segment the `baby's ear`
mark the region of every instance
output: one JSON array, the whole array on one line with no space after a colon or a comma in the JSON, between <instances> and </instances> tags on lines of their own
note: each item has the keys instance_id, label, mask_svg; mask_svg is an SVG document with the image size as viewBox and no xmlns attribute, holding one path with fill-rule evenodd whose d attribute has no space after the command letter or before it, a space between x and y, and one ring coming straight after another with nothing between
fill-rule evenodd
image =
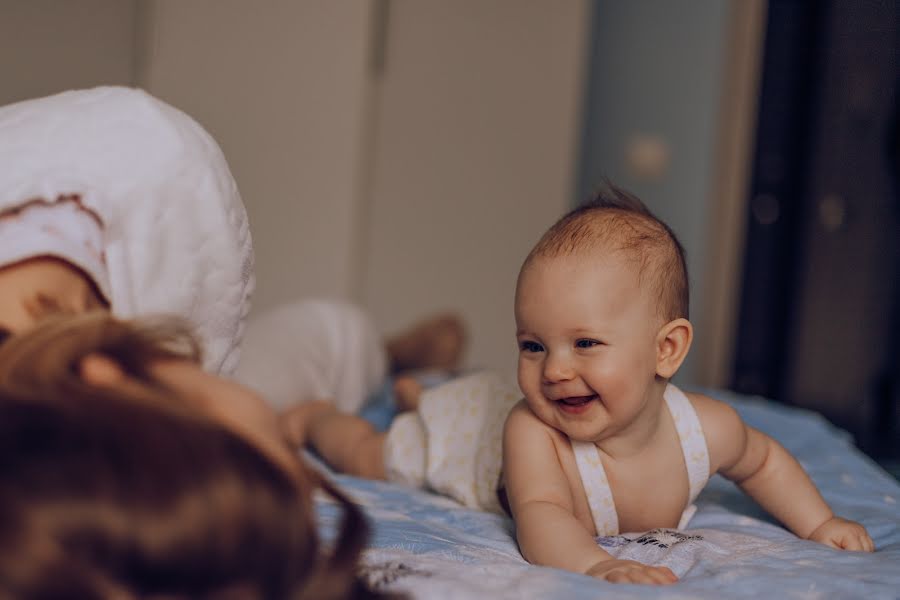
<instances>
[{"instance_id":1,"label":"baby's ear","mask_svg":"<svg viewBox=\"0 0 900 600\"><path fill-rule=\"evenodd\" d=\"M125 378L125 374L121 367L117 362L105 355L96 352L87 355L81 361L79 369L80 378L87 384L97 387L113 387L122 382Z\"/></svg>"},{"instance_id":2,"label":"baby's ear","mask_svg":"<svg viewBox=\"0 0 900 600\"><path fill-rule=\"evenodd\" d=\"M686 318L678 318L667 323L661 327L658 333L656 343L657 350L656 373L659 377L670 379L680 367L688 353L692 340L693 333L691 324Z\"/></svg>"}]
</instances>

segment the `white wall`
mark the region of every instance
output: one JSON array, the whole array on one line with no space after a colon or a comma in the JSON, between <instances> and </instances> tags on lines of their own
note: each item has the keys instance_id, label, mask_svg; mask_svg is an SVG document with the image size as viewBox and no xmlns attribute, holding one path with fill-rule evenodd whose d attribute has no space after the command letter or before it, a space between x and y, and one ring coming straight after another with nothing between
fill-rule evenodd
<instances>
[{"instance_id":1,"label":"white wall","mask_svg":"<svg viewBox=\"0 0 900 600\"><path fill-rule=\"evenodd\" d=\"M137 0L0 0L0 105L77 88L91 87L104 84L131 85L133 77L135 10Z\"/></svg>"},{"instance_id":2,"label":"white wall","mask_svg":"<svg viewBox=\"0 0 900 600\"><path fill-rule=\"evenodd\" d=\"M137 84L193 116L210 131L225 151L248 211L256 254L257 292L253 302L255 310L305 295L349 296L351 292L356 248L364 120L368 97L368 65L372 2L269 0L263 3L234 0L145 0L140 3Z\"/></svg>"}]
</instances>

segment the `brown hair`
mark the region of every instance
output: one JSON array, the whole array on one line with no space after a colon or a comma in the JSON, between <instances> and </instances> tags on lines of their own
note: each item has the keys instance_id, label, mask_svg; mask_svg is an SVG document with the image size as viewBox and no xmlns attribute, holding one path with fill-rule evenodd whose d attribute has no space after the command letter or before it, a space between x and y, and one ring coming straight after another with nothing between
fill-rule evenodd
<instances>
[{"instance_id":1,"label":"brown hair","mask_svg":"<svg viewBox=\"0 0 900 600\"><path fill-rule=\"evenodd\" d=\"M13 335L0 345L0 598L51 598L112 599L163 596L167 598L318 599L387 598L362 586L356 572L358 556L368 536L364 516L345 496L311 470L301 469L295 479L243 438L197 413L152 379L147 368L155 358L198 357L198 347L180 326L170 324L130 325L99 313L50 319L25 333ZM77 374L82 357L99 351L116 360L126 372L147 383L134 392L91 387ZM323 555L314 520L312 493L317 487L332 497L343 509L342 525L331 554Z\"/></svg>"},{"instance_id":2,"label":"brown hair","mask_svg":"<svg viewBox=\"0 0 900 600\"><path fill-rule=\"evenodd\" d=\"M638 263L640 281L649 281L656 296L659 315L668 321L680 317L689 318L689 285L684 249L671 229L657 217L635 196L606 181L593 199L564 215L541 238L526 258L520 273L537 258L567 256L598 249L621 251Z\"/></svg>"}]
</instances>

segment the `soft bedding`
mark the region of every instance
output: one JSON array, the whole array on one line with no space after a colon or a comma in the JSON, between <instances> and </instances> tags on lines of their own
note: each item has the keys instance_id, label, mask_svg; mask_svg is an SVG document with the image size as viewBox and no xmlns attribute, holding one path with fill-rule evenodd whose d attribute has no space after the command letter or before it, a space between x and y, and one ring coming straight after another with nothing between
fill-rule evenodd
<instances>
[{"instance_id":1,"label":"soft bedding","mask_svg":"<svg viewBox=\"0 0 900 600\"><path fill-rule=\"evenodd\" d=\"M709 394L732 404L749 424L771 434L799 459L837 514L865 524L878 549L874 554L843 552L800 539L779 526L734 485L716 475L697 500L699 510L684 531L658 530L598 539L605 549L620 557L669 566L682 580L671 587L615 585L559 570L528 565L517 551L510 518L466 509L448 499L427 492L335 474L333 478L365 508L375 531L365 558L365 576L378 588L407 592L412 598L435 599L478 598L563 598L575 600L593 598L900 598L900 484L855 448L849 436L815 414L759 399L723 392ZM338 511L323 498L318 506L326 534L333 530Z\"/></svg>"}]
</instances>

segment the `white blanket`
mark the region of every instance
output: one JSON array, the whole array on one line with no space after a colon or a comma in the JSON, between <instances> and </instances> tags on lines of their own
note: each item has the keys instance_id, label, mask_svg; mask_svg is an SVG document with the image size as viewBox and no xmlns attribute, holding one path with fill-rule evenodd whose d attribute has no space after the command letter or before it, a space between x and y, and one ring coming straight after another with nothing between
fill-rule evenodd
<instances>
[{"instance_id":1,"label":"white blanket","mask_svg":"<svg viewBox=\"0 0 900 600\"><path fill-rule=\"evenodd\" d=\"M74 195L103 222L105 259L109 277L112 311L122 317L170 313L184 318L195 327L206 349L205 367L213 372L230 373L237 365L239 344L254 282L252 248L246 213L225 160L215 141L192 118L143 92L127 88L107 87L61 94L0 107L0 214L35 199L53 204L62 196Z\"/></svg>"}]
</instances>

